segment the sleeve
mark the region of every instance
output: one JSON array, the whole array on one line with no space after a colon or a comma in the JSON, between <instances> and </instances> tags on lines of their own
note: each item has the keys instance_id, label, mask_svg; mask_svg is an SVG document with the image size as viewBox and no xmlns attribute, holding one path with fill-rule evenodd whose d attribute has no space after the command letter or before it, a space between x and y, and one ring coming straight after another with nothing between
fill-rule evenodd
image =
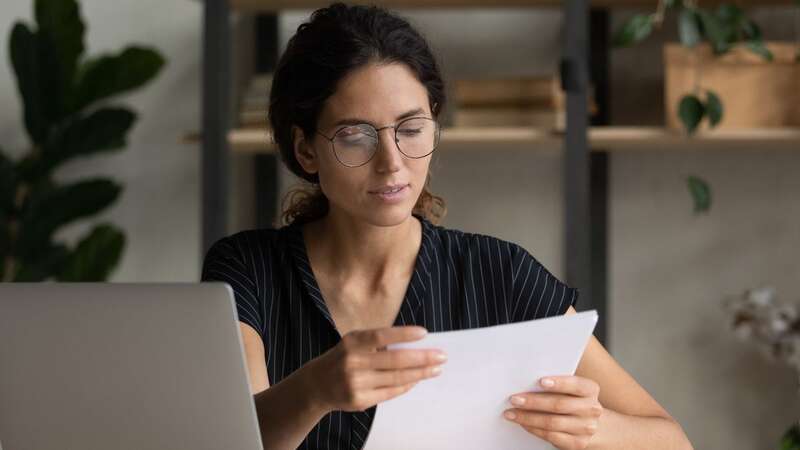
<instances>
[{"instance_id":1,"label":"sleeve","mask_svg":"<svg viewBox=\"0 0 800 450\"><path fill-rule=\"evenodd\" d=\"M205 256L202 269L201 281L225 282L229 284L234 293L238 319L255 329L263 339L265 333L263 315L264 309L251 270L247 267L241 254L237 249L232 237L225 237L215 242Z\"/></svg>"},{"instance_id":2,"label":"sleeve","mask_svg":"<svg viewBox=\"0 0 800 450\"><path fill-rule=\"evenodd\" d=\"M512 322L524 321L565 314L569 307L576 304L579 294L579 289L568 286L554 276L534 257L523 247L515 245L516 252L512 256L512 292L510 308L512 312Z\"/></svg>"}]
</instances>

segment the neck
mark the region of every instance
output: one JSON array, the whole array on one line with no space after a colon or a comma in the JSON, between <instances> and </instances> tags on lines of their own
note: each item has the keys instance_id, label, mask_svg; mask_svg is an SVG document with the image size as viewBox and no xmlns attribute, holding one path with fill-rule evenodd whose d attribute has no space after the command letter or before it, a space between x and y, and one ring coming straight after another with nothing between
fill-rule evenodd
<instances>
[{"instance_id":1,"label":"neck","mask_svg":"<svg viewBox=\"0 0 800 450\"><path fill-rule=\"evenodd\" d=\"M386 284L386 280L409 274L413 271L422 236L420 222L413 215L399 224L388 226L379 226L357 220L331 210L324 218L308 225L306 236L310 252L312 246L327 277L344 284L354 281L376 287Z\"/></svg>"}]
</instances>

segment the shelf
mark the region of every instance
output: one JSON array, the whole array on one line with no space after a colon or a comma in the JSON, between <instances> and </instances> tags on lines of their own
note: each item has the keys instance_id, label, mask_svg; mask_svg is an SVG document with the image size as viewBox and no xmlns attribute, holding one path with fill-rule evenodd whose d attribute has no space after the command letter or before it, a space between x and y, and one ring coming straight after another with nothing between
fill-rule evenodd
<instances>
[{"instance_id":1,"label":"shelf","mask_svg":"<svg viewBox=\"0 0 800 450\"><path fill-rule=\"evenodd\" d=\"M608 126L589 128L589 138L592 151L611 151L700 150L800 150L800 128L721 130L699 133L691 138L680 132L658 127L630 127ZM541 148L545 149L562 148L564 133L539 129L520 127L505 128L487 127L472 127L468 128L443 128L439 149L446 151L461 151L495 149ZM271 137L267 131L256 129L234 129L229 134L229 142L233 151L239 153L274 153L274 146L269 144ZM195 134L185 137L185 142L199 142L199 135Z\"/></svg>"},{"instance_id":2,"label":"shelf","mask_svg":"<svg viewBox=\"0 0 800 450\"><path fill-rule=\"evenodd\" d=\"M377 3L381 6L393 9L402 9L406 8L419 9L470 8L516 8L539 7L563 7L563 0L504 0L488 3L484 0L384 0ZM232 9L246 11L273 11L297 9L313 9L328 6L331 2L318 0L230 0ZM591 5L597 7L620 8L656 8L657 0L590 0ZM733 3L744 7L792 5L795 0L707 0L702 5L707 6L723 3ZM377 2L366 0L352 0L349 4L374 4Z\"/></svg>"}]
</instances>

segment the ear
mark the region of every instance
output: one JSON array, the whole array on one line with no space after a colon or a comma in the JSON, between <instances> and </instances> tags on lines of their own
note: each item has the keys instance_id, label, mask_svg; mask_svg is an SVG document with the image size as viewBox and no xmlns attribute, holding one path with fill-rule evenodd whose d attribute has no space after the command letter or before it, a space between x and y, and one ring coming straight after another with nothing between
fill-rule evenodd
<instances>
[{"instance_id":1,"label":"ear","mask_svg":"<svg viewBox=\"0 0 800 450\"><path fill-rule=\"evenodd\" d=\"M305 171L310 174L318 173L319 165L318 156L315 149L305 137L303 132L297 125L292 126L292 131L294 155L298 162Z\"/></svg>"}]
</instances>

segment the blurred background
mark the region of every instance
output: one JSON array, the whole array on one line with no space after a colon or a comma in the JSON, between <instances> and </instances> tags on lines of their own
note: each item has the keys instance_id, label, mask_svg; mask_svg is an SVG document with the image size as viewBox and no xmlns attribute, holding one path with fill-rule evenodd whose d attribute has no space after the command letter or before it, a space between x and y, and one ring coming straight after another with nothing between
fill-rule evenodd
<instances>
[{"instance_id":1,"label":"blurred background","mask_svg":"<svg viewBox=\"0 0 800 450\"><path fill-rule=\"evenodd\" d=\"M704 57L665 64L665 46L691 39L679 11L666 11L661 26L631 28L631 18L658 12L658 2L640 2L643 6L600 8L608 31L605 94L592 100L615 132L598 137L597 146L605 156L606 242L606 345L615 358L681 423L697 449L776 449L783 433L800 418L796 372L789 365L766 358L755 346L737 339L725 300L769 285L778 298L791 303L800 300L800 132L800 62L779 60L785 48L800 48L800 6L787 2L744 2L743 11L762 31L761 41L785 45L772 48L774 68L764 71L765 61L748 59L713 69L717 55L706 56L702 71L727 107L716 130L704 130L714 117L714 104L705 104L705 120L692 137L685 136L692 105L680 109L685 121L678 121L680 95L667 94L669 66L676 71L672 89L691 91L697 81L694 65ZM521 244L559 277L565 277L563 153L562 148L563 107L557 90L542 89L546 106L469 105L475 86L512 78L522 90L545 86L559 73L565 31L564 12L557 7L397 9L426 35L443 66L451 102L445 113L452 139L433 155L432 190L448 202L443 226L492 235ZM114 100L139 114L121 150L67 160L54 171L53 178L62 182L96 176L111 177L123 188L112 205L90 218L59 226L54 238L74 245L98 222L111 222L125 232L124 250L107 280L115 282L197 282L204 252L202 241L201 152L203 3L194 1L80 1L80 15L85 25L85 54L113 54L131 44L156 49L165 61L157 75L139 88L122 93ZM258 187L275 183L277 199L296 183L294 176L282 168L268 181L256 161L269 152L258 115L268 92L268 73L259 73L260 11L244 8L231 13L231 120L240 140L230 146L229 204L226 213L228 233L264 225L262 218L277 215L280 202L264 202ZM12 67L9 40L15 22L35 23L30 0L6 0L0 4L0 62L0 147L10 159L23 158L33 147L23 117L23 103ZM292 9L274 13L278 52L312 10ZM544 137L523 137L520 142L498 138L491 108L503 108L504 119L519 129L544 130ZM642 41L616 47L611 41L626 28L638 32ZM738 91L760 101L742 106L721 92ZM697 185L686 181L691 175L703 179ZM764 120L762 112L782 111Z\"/></svg>"}]
</instances>

